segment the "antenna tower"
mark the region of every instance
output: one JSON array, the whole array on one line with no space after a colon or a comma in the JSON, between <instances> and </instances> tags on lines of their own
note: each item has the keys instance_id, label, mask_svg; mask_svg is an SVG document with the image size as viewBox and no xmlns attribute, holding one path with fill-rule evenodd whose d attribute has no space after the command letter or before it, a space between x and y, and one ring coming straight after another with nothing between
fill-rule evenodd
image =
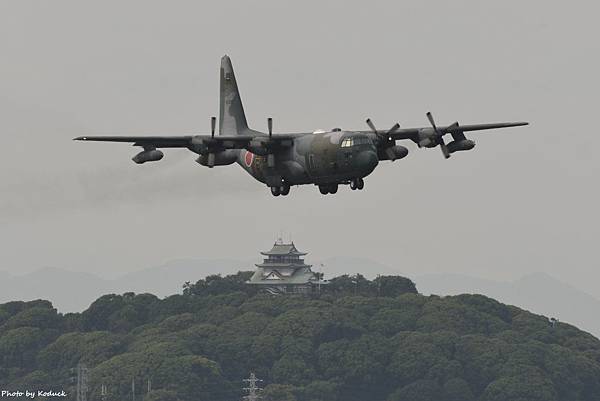
<instances>
[{"instance_id":1,"label":"antenna tower","mask_svg":"<svg viewBox=\"0 0 600 401\"><path fill-rule=\"evenodd\" d=\"M251 373L249 379L242 380L249 383L248 387L243 388L243 390L247 391L248 395L243 397L244 400L251 401L256 401L262 398L258 393L263 390L259 386L258 388L257 383L263 381L256 377L254 373Z\"/></svg>"},{"instance_id":2,"label":"antenna tower","mask_svg":"<svg viewBox=\"0 0 600 401\"><path fill-rule=\"evenodd\" d=\"M80 362L77 366L77 384L76 401L87 401L88 381L88 370L85 364Z\"/></svg>"},{"instance_id":3,"label":"antenna tower","mask_svg":"<svg viewBox=\"0 0 600 401\"><path fill-rule=\"evenodd\" d=\"M104 384L102 384L101 387L101 399L102 401L106 401L107 397L107 386Z\"/></svg>"}]
</instances>

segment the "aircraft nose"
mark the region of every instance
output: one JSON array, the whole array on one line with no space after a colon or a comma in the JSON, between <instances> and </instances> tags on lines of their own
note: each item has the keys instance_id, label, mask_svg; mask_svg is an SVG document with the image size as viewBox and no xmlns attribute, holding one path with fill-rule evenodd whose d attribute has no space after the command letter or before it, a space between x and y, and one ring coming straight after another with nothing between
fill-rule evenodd
<instances>
[{"instance_id":1,"label":"aircraft nose","mask_svg":"<svg viewBox=\"0 0 600 401\"><path fill-rule=\"evenodd\" d=\"M366 174L368 174L372 172L378 164L378 159L377 155L374 151L370 150L366 150L359 153L356 158L356 164L359 169Z\"/></svg>"}]
</instances>

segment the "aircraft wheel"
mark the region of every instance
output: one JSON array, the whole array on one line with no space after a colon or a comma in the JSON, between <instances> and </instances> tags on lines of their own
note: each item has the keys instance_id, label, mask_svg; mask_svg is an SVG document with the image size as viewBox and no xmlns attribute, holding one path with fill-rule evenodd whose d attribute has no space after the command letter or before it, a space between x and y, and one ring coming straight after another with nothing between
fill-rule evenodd
<instances>
[{"instance_id":1,"label":"aircraft wheel","mask_svg":"<svg viewBox=\"0 0 600 401\"><path fill-rule=\"evenodd\" d=\"M355 190L357 189L357 185L356 180L352 179L354 180L351 180L350 184L350 188L351 190Z\"/></svg>"},{"instance_id":2,"label":"aircraft wheel","mask_svg":"<svg viewBox=\"0 0 600 401\"><path fill-rule=\"evenodd\" d=\"M280 187L273 186L272 188L271 186L271 192L273 196L279 196L281 194Z\"/></svg>"},{"instance_id":3,"label":"aircraft wheel","mask_svg":"<svg viewBox=\"0 0 600 401\"><path fill-rule=\"evenodd\" d=\"M329 193L329 189L327 185L319 185L319 190L321 194L325 195Z\"/></svg>"},{"instance_id":4,"label":"aircraft wheel","mask_svg":"<svg viewBox=\"0 0 600 401\"><path fill-rule=\"evenodd\" d=\"M280 188L280 192L282 196L285 196L289 194L290 190L290 185L285 184Z\"/></svg>"},{"instance_id":5,"label":"aircraft wheel","mask_svg":"<svg viewBox=\"0 0 600 401\"><path fill-rule=\"evenodd\" d=\"M329 187L329 192L330 194L334 194L337 193L338 188L338 184L331 184Z\"/></svg>"},{"instance_id":6,"label":"aircraft wheel","mask_svg":"<svg viewBox=\"0 0 600 401\"><path fill-rule=\"evenodd\" d=\"M358 190L362 190L364 187L364 180L362 178L358 178L357 181L357 188Z\"/></svg>"}]
</instances>

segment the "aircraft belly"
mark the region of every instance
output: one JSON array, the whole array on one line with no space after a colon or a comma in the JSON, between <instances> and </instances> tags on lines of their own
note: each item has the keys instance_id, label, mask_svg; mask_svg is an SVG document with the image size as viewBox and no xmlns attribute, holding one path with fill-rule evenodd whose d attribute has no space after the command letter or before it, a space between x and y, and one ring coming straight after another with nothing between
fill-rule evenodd
<instances>
[{"instance_id":1,"label":"aircraft belly","mask_svg":"<svg viewBox=\"0 0 600 401\"><path fill-rule=\"evenodd\" d=\"M306 156L306 163L309 167L308 172L309 170L310 177L315 184L340 183L349 181L354 178L364 176L363 172L362 172L353 165L352 160L347 158L344 154L334 154L333 157L325 157L328 155L318 157L314 154L310 154Z\"/></svg>"},{"instance_id":2,"label":"aircraft belly","mask_svg":"<svg viewBox=\"0 0 600 401\"><path fill-rule=\"evenodd\" d=\"M316 175L312 177L314 183L316 184L339 183L348 182L352 179L361 175L357 172L349 171L342 171L344 172L339 172L335 174L326 174Z\"/></svg>"},{"instance_id":3,"label":"aircraft belly","mask_svg":"<svg viewBox=\"0 0 600 401\"><path fill-rule=\"evenodd\" d=\"M302 164L295 160L287 160L280 163L281 174L285 181L292 185L297 185L310 183L311 181L306 171L306 170Z\"/></svg>"},{"instance_id":4,"label":"aircraft belly","mask_svg":"<svg viewBox=\"0 0 600 401\"><path fill-rule=\"evenodd\" d=\"M315 184L346 183L357 177L364 177L366 172L356 168L354 161L357 152L353 150L351 157L344 152L339 152L330 148L325 148L318 152L311 151L302 155L293 152L277 155L274 167L268 167L267 157L254 154L246 150L240 152L238 163L251 175L257 180L270 186L277 186L284 182L290 185Z\"/></svg>"}]
</instances>

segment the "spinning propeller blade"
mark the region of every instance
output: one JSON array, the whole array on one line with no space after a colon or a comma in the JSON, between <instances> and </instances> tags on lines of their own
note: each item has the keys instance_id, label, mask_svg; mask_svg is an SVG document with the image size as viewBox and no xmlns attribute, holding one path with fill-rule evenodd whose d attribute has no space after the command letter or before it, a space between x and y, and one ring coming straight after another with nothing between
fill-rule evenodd
<instances>
[{"instance_id":1,"label":"spinning propeller blade","mask_svg":"<svg viewBox=\"0 0 600 401\"><path fill-rule=\"evenodd\" d=\"M389 136L393 133L400 128L400 125L397 123L388 130L385 134L381 133L379 133L370 118L366 119L366 123L376 136L378 140L391 142L392 140L393 139Z\"/></svg>"},{"instance_id":2,"label":"spinning propeller blade","mask_svg":"<svg viewBox=\"0 0 600 401\"><path fill-rule=\"evenodd\" d=\"M450 153L444 141L443 136L443 132L439 131L436 125L431 112L427 112L426 115L436 134L437 138L436 138L439 145L445 158L447 159L450 157Z\"/></svg>"},{"instance_id":3,"label":"spinning propeller blade","mask_svg":"<svg viewBox=\"0 0 600 401\"><path fill-rule=\"evenodd\" d=\"M373 132L377 135L377 131L376 128L372 122L370 118L369 117L366 121L367 124Z\"/></svg>"},{"instance_id":4,"label":"spinning propeller blade","mask_svg":"<svg viewBox=\"0 0 600 401\"><path fill-rule=\"evenodd\" d=\"M275 165L275 155L271 152L269 152L267 156L267 166L270 167L274 167ZM268 125L269 139L269 149L271 148L270 143L272 138L272 134L273 122L271 117L269 117L267 121Z\"/></svg>"},{"instance_id":5,"label":"spinning propeller blade","mask_svg":"<svg viewBox=\"0 0 600 401\"><path fill-rule=\"evenodd\" d=\"M271 139L272 135L273 121L271 117L269 117L268 120L268 128L269 136Z\"/></svg>"}]
</instances>

